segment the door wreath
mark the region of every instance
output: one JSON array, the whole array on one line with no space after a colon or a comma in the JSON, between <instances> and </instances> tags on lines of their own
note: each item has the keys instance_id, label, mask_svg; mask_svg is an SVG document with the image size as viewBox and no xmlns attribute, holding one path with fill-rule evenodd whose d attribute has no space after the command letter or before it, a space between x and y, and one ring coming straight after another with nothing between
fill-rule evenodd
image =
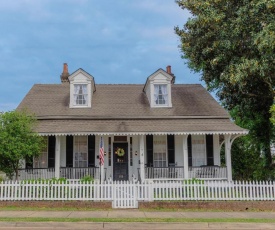
<instances>
[{"instance_id":1,"label":"door wreath","mask_svg":"<svg viewBox=\"0 0 275 230\"><path fill-rule=\"evenodd\" d=\"M116 154L120 157L124 156L125 154L125 152L123 148L117 148L115 152L115 154Z\"/></svg>"}]
</instances>

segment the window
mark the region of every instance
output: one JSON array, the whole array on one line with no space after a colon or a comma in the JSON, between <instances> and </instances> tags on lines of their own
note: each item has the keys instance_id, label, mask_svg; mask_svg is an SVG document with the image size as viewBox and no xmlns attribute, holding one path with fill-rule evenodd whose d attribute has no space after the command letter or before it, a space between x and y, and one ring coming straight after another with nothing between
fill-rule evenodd
<instances>
[{"instance_id":1,"label":"window","mask_svg":"<svg viewBox=\"0 0 275 230\"><path fill-rule=\"evenodd\" d=\"M166 167L166 136L154 136L153 147L153 158L154 164L153 162L154 167Z\"/></svg>"},{"instance_id":2,"label":"window","mask_svg":"<svg viewBox=\"0 0 275 230\"><path fill-rule=\"evenodd\" d=\"M75 139L74 152L74 167L87 167L88 165L88 149L87 136L75 136L74 139Z\"/></svg>"},{"instance_id":3,"label":"window","mask_svg":"<svg viewBox=\"0 0 275 230\"><path fill-rule=\"evenodd\" d=\"M156 105L168 105L168 98L167 89L167 85L154 85L154 100Z\"/></svg>"},{"instance_id":4,"label":"window","mask_svg":"<svg viewBox=\"0 0 275 230\"><path fill-rule=\"evenodd\" d=\"M85 106L87 106L88 101L87 100L87 95L88 97L87 90L87 85L85 84L75 84L74 87L74 105Z\"/></svg>"},{"instance_id":5,"label":"window","mask_svg":"<svg viewBox=\"0 0 275 230\"><path fill-rule=\"evenodd\" d=\"M34 158L33 165L34 168L48 168L48 139L46 136L44 139L45 142L42 150L39 156Z\"/></svg>"},{"instance_id":6,"label":"window","mask_svg":"<svg viewBox=\"0 0 275 230\"><path fill-rule=\"evenodd\" d=\"M205 141L205 136L203 135L193 135L192 138L192 165L194 166L198 166L205 165L206 163L206 159L205 154L206 156Z\"/></svg>"}]
</instances>

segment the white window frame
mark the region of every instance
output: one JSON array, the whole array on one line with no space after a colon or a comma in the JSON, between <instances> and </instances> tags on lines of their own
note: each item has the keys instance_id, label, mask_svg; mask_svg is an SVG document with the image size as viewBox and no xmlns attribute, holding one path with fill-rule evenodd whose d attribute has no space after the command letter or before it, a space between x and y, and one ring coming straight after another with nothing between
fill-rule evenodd
<instances>
[{"instance_id":1,"label":"white window frame","mask_svg":"<svg viewBox=\"0 0 275 230\"><path fill-rule=\"evenodd\" d=\"M154 84L154 102L155 106L163 107L167 107L169 105L168 90L168 85L166 84ZM166 93L159 94L159 90L161 90L160 87L165 87L165 89ZM159 103L160 99L159 100L160 96L164 98L160 100L164 100L165 103Z\"/></svg>"},{"instance_id":2,"label":"white window frame","mask_svg":"<svg viewBox=\"0 0 275 230\"><path fill-rule=\"evenodd\" d=\"M74 84L74 93L73 98L74 106L81 107L87 107L88 105L88 85L86 84ZM78 90L80 91L81 89L82 93L83 94L79 94L79 92L77 92L77 87L82 87ZM78 103L78 100L82 100L84 101L85 99L85 103ZM84 99L78 99L78 97L82 97ZM86 91L86 93L83 93L83 91Z\"/></svg>"},{"instance_id":3,"label":"white window frame","mask_svg":"<svg viewBox=\"0 0 275 230\"><path fill-rule=\"evenodd\" d=\"M199 166L206 165L207 161L206 156L206 139L205 135L193 135L192 138L192 166L197 167L195 166ZM203 143L198 143L201 142Z\"/></svg>"},{"instance_id":4,"label":"white window frame","mask_svg":"<svg viewBox=\"0 0 275 230\"><path fill-rule=\"evenodd\" d=\"M167 167L167 163L168 161L167 156L168 158L167 149L167 137L165 136L154 136L153 139L153 167ZM164 140L161 140L162 139ZM158 143L159 142L161 143ZM160 150L161 149L163 150Z\"/></svg>"},{"instance_id":5,"label":"white window frame","mask_svg":"<svg viewBox=\"0 0 275 230\"><path fill-rule=\"evenodd\" d=\"M88 136L74 136L74 149L73 167L82 168L87 168L88 166ZM77 140L81 138L83 138L83 140L85 139L86 144L84 152L81 152L79 148L80 147L79 144L81 140Z\"/></svg>"},{"instance_id":6,"label":"white window frame","mask_svg":"<svg viewBox=\"0 0 275 230\"><path fill-rule=\"evenodd\" d=\"M36 157L33 158L33 168L48 168L48 137L43 138L45 139L45 148L42 149L40 155Z\"/></svg>"}]
</instances>

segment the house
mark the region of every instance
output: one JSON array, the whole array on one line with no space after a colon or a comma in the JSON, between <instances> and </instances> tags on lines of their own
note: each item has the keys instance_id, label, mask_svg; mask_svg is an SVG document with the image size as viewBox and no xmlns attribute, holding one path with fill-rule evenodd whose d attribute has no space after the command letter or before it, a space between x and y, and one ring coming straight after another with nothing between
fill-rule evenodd
<instances>
[{"instance_id":1,"label":"house","mask_svg":"<svg viewBox=\"0 0 275 230\"><path fill-rule=\"evenodd\" d=\"M38 84L34 85L17 108L19 110L26 109L35 114L38 120L36 131L46 139L47 146L38 158L26 162L26 167L20 170L20 179L63 177L74 179L78 179L86 175L91 175L96 179L129 180L136 178L142 181L147 180L179 180L193 178L224 180L232 180L231 149L232 141L241 135L247 134L247 130L240 128L231 121L228 114L200 84L175 84L175 77L171 71L171 67L167 66L166 70L159 69L150 75L144 84L119 84L115 85L101 84L96 84L93 76L80 68L69 75L67 64L64 64L60 84ZM221 144L225 144L225 150L226 166L221 166Z\"/></svg>"}]
</instances>

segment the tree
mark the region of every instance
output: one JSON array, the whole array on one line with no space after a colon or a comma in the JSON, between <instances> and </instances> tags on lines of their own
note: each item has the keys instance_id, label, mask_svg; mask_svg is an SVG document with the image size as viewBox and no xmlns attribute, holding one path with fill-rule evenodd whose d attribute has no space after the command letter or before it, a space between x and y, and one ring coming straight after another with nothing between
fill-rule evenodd
<instances>
[{"instance_id":1,"label":"tree","mask_svg":"<svg viewBox=\"0 0 275 230\"><path fill-rule=\"evenodd\" d=\"M43 138L33 131L35 123L35 118L25 112L12 111L8 112L0 113L0 169L4 172L11 178L15 172L16 181L18 178L18 170L22 165L23 161L27 158L31 158L39 155L44 144Z\"/></svg>"},{"instance_id":2,"label":"tree","mask_svg":"<svg viewBox=\"0 0 275 230\"><path fill-rule=\"evenodd\" d=\"M275 76L275 0L176 0L177 4L183 9L187 9L192 15L182 29L178 27L175 28L176 33L180 36L181 42L181 50L191 69L202 74L202 78L207 84L208 90L212 91L216 91L217 96L225 108L232 112L231 114L236 123L241 126L250 130L251 141L260 147L260 152L264 153L266 168L270 168L272 162L270 149L270 145L273 138L273 126L270 121L270 108L273 104Z\"/></svg>"}]
</instances>

